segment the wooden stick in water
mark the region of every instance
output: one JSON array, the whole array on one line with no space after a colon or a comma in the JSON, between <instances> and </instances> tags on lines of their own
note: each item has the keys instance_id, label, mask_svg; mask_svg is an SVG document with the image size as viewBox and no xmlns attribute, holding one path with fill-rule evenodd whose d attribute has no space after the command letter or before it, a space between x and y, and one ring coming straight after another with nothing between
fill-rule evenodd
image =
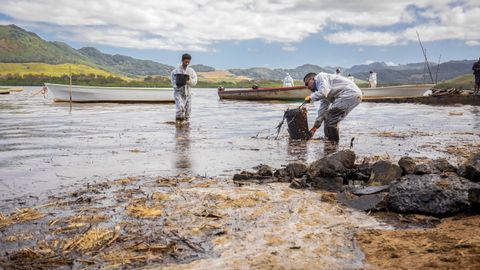
<instances>
[{"instance_id":1,"label":"wooden stick in water","mask_svg":"<svg viewBox=\"0 0 480 270\"><path fill-rule=\"evenodd\" d=\"M69 93L70 109L70 114L72 110L72 80L71 65L69 65Z\"/></svg>"}]
</instances>

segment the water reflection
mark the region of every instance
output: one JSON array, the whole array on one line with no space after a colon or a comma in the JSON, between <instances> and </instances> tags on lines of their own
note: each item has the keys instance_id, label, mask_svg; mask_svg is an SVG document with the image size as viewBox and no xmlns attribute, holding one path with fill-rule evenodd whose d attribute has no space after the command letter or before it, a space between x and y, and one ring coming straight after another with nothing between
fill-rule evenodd
<instances>
[{"instance_id":1,"label":"water reflection","mask_svg":"<svg viewBox=\"0 0 480 270\"><path fill-rule=\"evenodd\" d=\"M190 158L191 154L191 144L190 131L191 129L189 124L176 124L175 141L175 167L178 173L182 173L189 172L192 166L192 163Z\"/></svg>"},{"instance_id":2,"label":"water reflection","mask_svg":"<svg viewBox=\"0 0 480 270\"><path fill-rule=\"evenodd\" d=\"M338 149L339 144L337 143L326 140L324 142L324 156L327 156L339 150Z\"/></svg>"},{"instance_id":3,"label":"water reflection","mask_svg":"<svg viewBox=\"0 0 480 270\"><path fill-rule=\"evenodd\" d=\"M480 109L476 106L472 108L472 112L474 116L475 121L474 122L474 129L476 130L480 130Z\"/></svg>"},{"instance_id":4,"label":"water reflection","mask_svg":"<svg viewBox=\"0 0 480 270\"><path fill-rule=\"evenodd\" d=\"M288 156L295 158L296 161L301 162L307 162L308 158L308 156L307 141L295 140L289 140L287 147L287 152Z\"/></svg>"}]
</instances>

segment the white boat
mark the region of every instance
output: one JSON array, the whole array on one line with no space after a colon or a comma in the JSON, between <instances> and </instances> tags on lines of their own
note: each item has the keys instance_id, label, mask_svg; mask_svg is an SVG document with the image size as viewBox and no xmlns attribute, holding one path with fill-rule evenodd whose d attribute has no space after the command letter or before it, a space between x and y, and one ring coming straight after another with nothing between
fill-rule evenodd
<instances>
[{"instance_id":1,"label":"white boat","mask_svg":"<svg viewBox=\"0 0 480 270\"><path fill-rule=\"evenodd\" d=\"M420 84L418 85L406 85L392 86L372 88L361 88L364 98L380 98L387 97L391 98L396 97L420 97L424 95L427 91L433 88L434 84Z\"/></svg>"},{"instance_id":2,"label":"white boat","mask_svg":"<svg viewBox=\"0 0 480 270\"><path fill-rule=\"evenodd\" d=\"M154 88L132 87L109 87L85 86L71 85L71 96L72 102L138 102L174 102L173 92L173 88ZM54 97L54 101L61 102L70 102L70 86L66 85L45 83L45 85Z\"/></svg>"},{"instance_id":3,"label":"white boat","mask_svg":"<svg viewBox=\"0 0 480 270\"><path fill-rule=\"evenodd\" d=\"M246 89L242 89L226 90L219 87L218 94L221 99L252 100L301 100L313 93L303 86L295 86L293 87L289 87ZM389 98L398 97L419 97L423 96L425 92L432 88L434 84L423 84L419 85L406 85L370 88L361 88L364 98L369 99L389 97Z\"/></svg>"}]
</instances>

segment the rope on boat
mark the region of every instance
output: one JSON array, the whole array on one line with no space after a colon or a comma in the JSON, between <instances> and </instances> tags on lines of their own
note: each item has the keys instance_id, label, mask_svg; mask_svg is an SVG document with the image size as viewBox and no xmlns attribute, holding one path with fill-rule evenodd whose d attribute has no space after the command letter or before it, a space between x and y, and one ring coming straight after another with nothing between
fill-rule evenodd
<instances>
[{"instance_id":1,"label":"rope on boat","mask_svg":"<svg viewBox=\"0 0 480 270\"><path fill-rule=\"evenodd\" d=\"M33 97L41 93L43 95L44 99L47 99L48 89L46 86L43 86L40 90L30 96Z\"/></svg>"}]
</instances>

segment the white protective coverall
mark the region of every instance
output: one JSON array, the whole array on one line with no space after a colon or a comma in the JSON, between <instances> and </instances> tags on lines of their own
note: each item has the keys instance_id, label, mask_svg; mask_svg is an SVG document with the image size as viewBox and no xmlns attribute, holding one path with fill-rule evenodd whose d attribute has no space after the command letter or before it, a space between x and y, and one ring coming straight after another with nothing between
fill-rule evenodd
<instances>
[{"instance_id":1,"label":"white protective coverall","mask_svg":"<svg viewBox=\"0 0 480 270\"><path fill-rule=\"evenodd\" d=\"M294 86L294 82L293 78L288 74L290 73L287 73L286 76L283 81L283 86L285 87L289 87Z\"/></svg>"},{"instance_id":2,"label":"white protective coverall","mask_svg":"<svg viewBox=\"0 0 480 270\"><path fill-rule=\"evenodd\" d=\"M324 121L324 127L325 137L329 140L339 142L339 136L338 123L346 117L351 110L361 103L362 96L362 92L355 83L343 76L321 72L315 78L316 91L311 96L312 101L319 101L320 105L318 111L318 115L314 124L314 128L318 129Z\"/></svg>"},{"instance_id":3,"label":"white protective coverall","mask_svg":"<svg viewBox=\"0 0 480 270\"><path fill-rule=\"evenodd\" d=\"M171 79L174 92L174 96L176 108L176 120L187 120L190 118L191 110L191 87L197 84L197 77L196 73L192 68L188 67L185 70L181 64L180 66L175 69L171 72ZM176 82L176 74L187 74L190 78L187 84L181 87L177 87Z\"/></svg>"},{"instance_id":4,"label":"white protective coverall","mask_svg":"<svg viewBox=\"0 0 480 270\"><path fill-rule=\"evenodd\" d=\"M370 72L369 78L370 88L376 88L377 84L377 73L375 72L371 73Z\"/></svg>"}]
</instances>

